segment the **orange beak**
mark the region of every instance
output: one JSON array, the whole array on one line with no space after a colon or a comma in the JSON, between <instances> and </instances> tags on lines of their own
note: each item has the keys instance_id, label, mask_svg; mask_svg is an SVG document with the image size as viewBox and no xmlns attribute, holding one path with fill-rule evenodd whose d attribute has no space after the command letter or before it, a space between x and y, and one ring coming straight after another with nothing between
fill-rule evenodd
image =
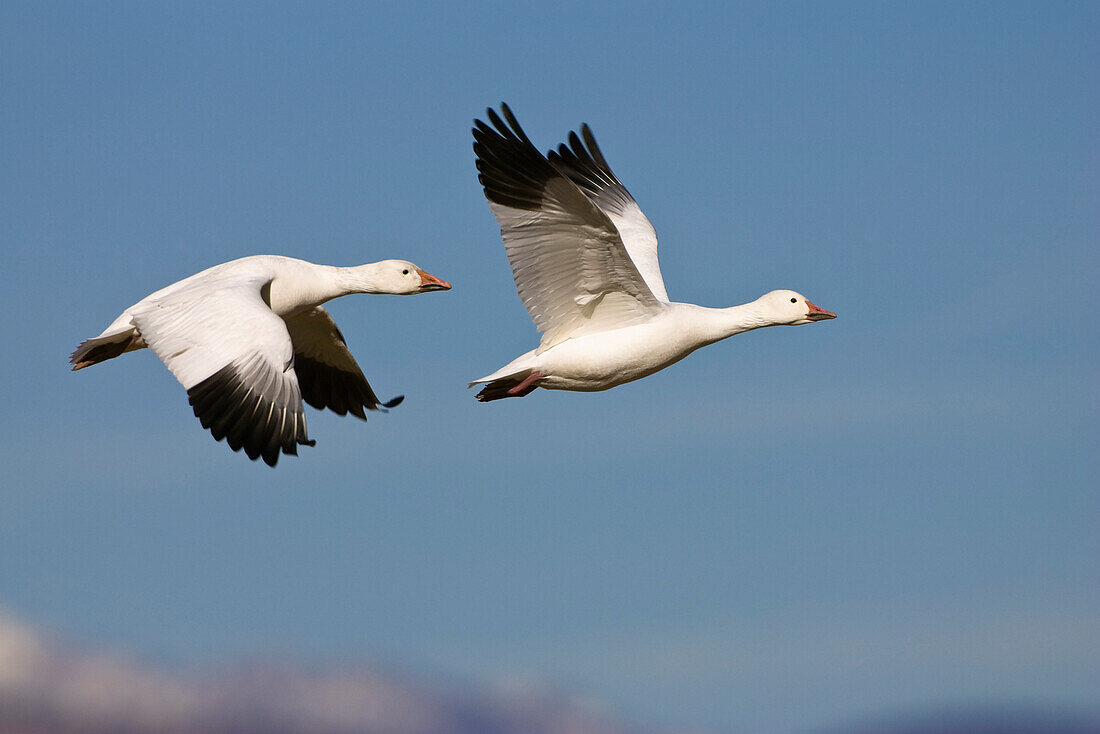
<instances>
[{"instance_id":1,"label":"orange beak","mask_svg":"<svg viewBox=\"0 0 1100 734\"><path fill-rule=\"evenodd\" d=\"M806 318L812 321L816 321L832 319L836 318L836 314L832 312L823 309L808 301L805 302L809 310Z\"/></svg>"},{"instance_id":2,"label":"orange beak","mask_svg":"<svg viewBox=\"0 0 1100 734\"><path fill-rule=\"evenodd\" d=\"M441 290L448 290L452 287L450 283L437 278L422 270L418 269L416 271L421 280L420 292L425 292Z\"/></svg>"}]
</instances>

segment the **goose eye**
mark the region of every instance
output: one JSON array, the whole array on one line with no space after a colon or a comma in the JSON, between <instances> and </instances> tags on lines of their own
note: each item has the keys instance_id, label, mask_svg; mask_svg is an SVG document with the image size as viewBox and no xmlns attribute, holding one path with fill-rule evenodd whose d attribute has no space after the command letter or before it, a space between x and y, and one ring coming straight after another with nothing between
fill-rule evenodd
<instances>
[{"instance_id":1,"label":"goose eye","mask_svg":"<svg viewBox=\"0 0 1100 734\"><path fill-rule=\"evenodd\" d=\"M797 298L792 298L790 299L791 303L797 303Z\"/></svg>"},{"instance_id":2,"label":"goose eye","mask_svg":"<svg viewBox=\"0 0 1100 734\"><path fill-rule=\"evenodd\" d=\"M405 275L409 274L409 270L408 269L404 269L402 272L403 275Z\"/></svg>"}]
</instances>

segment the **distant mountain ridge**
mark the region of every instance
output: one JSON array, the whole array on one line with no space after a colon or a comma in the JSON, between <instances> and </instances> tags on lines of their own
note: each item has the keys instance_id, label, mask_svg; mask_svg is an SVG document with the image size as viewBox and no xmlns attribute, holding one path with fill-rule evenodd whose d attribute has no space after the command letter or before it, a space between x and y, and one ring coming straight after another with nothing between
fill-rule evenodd
<instances>
[{"instance_id":1,"label":"distant mountain ridge","mask_svg":"<svg viewBox=\"0 0 1100 734\"><path fill-rule=\"evenodd\" d=\"M54 642L0 614L0 732L7 734L353 734L689 734L684 730L642 728L616 723L565 696L546 692L488 692L429 685L360 665L308 666L269 661L203 674L174 671L135 662L122 655L78 649Z\"/></svg>"},{"instance_id":2,"label":"distant mountain ridge","mask_svg":"<svg viewBox=\"0 0 1100 734\"><path fill-rule=\"evenodd\" d=\"M498 691L425 683L399 673L343 663L324 666L268 661L211 672L187 672L139 663L120 654L76 648L44 637L29 627L10 620L0 610L0 734L705 734L698 729L646 728L617 722L568 696L546 690ZM807 734L1100 734L1100 719L1072 716L1036 709L1012 711L955 709L815 730Z\"/></svg>"}]
</instances>

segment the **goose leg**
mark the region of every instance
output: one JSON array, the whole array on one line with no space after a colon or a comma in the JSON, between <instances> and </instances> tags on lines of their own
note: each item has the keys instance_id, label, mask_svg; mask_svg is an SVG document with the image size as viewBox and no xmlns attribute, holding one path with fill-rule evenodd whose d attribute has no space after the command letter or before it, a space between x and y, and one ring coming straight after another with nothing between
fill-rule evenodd
<instances>
[{"instance_id":1,"label":"goose leg","mask_svg":"<svg viewBox=\"0 0 1100 734\"><path fill-rule=\"evenodd\" d=\"M507 391L509 396L524 397L538 387L535 383L548 375L538 371L534 371L521 382Z\"/></svg>"}]
</instances>

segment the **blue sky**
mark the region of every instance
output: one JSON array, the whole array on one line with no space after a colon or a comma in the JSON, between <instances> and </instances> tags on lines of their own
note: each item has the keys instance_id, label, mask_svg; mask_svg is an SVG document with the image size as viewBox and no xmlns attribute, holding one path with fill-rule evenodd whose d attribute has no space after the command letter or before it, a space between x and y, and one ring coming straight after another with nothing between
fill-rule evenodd
<instances>
[{"instance_id":1,"label":"blue sky","mask_svg":"<svg viewBox=\"0 0 1100 734\"><path fill-rule=\"evenodd\" d=\"M586 692L635 720L783 733L926 705L1026 702L1072 709L1092 705L1100 680L1096 376L1100 214L1100 13L1093 4L493 4L5 3L0 11L0 232L7 360L0 606L65 635L173 659L207 663L266 650L315 657L362 655L477 681L541 681ZM534 346L537 336L519 301L472 163L471 120L505 99L543 150L588 121L614 169L656 225L670 297L716 307L748 301L773 288L795 288L840 318L807 328L756 331L707 348L661 373L603 394L548 393L481 406L464 385ZM70 375L67 353L148 292L215 263L254 253L284 254L336 265L402 257L455 284L453 292L408 298L346 297L330 308L377 392L407 402L367 423L310 412L312 449L270 471L215 443L191 415L184 391L148 351Z\"/></svg>"}]
</instances>

